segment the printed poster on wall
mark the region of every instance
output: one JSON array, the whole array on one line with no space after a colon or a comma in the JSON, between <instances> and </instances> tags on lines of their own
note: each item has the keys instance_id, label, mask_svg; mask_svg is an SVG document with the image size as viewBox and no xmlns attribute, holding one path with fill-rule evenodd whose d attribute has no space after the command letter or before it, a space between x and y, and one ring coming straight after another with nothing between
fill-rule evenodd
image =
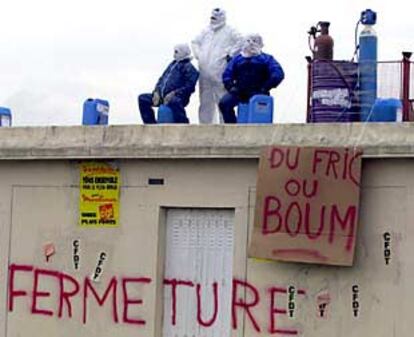
<instances>
[{"instance_id":1,"label":"printed poster on wall","mask_svg":"<svg viewBox=\"0 0 414 337\"><path fill-rule=\"evenodd\" d=\"M355 148L291 147L271 146L264 149L261 156L258 170L254 227L249 249L249 257L286 261L351 266L353 261L358 222L362 150Z\"/></svg>"},{"instance_id":2,"label":"printed poster on wall","mask_svg":"<svg viewBox=\"0 0 414 337\"><path fill-rule=\"evenodd\" d=\"M108 163L100 162L85 162L80 165L80 213L79 226L84 227L102 228L109 227L119 227L119 207L120 185L120 173L118 168Z\"/></svg>"}]
</instances>

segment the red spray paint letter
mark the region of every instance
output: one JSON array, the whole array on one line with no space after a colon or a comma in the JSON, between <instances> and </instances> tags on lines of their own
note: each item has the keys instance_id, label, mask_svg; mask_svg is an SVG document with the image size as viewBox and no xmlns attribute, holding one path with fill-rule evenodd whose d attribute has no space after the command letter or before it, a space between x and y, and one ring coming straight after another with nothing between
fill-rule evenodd
<instances>
[{"instance_id":1,"label":"red spray paint letter","mask_svg":"<svg viewBox=\"0 0 414 337\"><path fill-rule=\"evenodd\" d=\"M277 197L271 196L267 196L264 201L263 218L262 234L265 235L276 233L281 230L282 224L282 218L279 212L281 205L280 201ZM274 217L277 224L277 226L271 229L269 223L271 217Z\"/></svg>"},{"instance_id":2,"label":"red spray paint letter","mask_svg":"<svg viewBox=\"0 0 414 337\"><path fill-rule=\"evenodd\" d=\"M101 300L93 285L87 276L84 281L83 305L83 323L85 324L87 320L87 307L88 289L90 289L93 295L97 301L99 306L103 306L109 295L111 291L113 292L112 299L113 318L114 322L118 323L117 302L116 290L117 288L117 281L116 276L112 278Z\"/></svg>"},{"instance_id":3,"label":"red spray paint letter","mask_svg":"<svg viewBox=\"0 0 414 337\"><path fill-rule=\"evenodd\" d=\"M271 149L271 151L269 160L270 162L270 168L274 169L275 168L279 168L282 164L284 161L287 167L291 170L295 170L298 166L299 159L300 153L301 148L296 148L295 151L296 151L295 155L292 159L291 156L291 149L283 149L275 147Z\"/></svg>"},{"instance_id":4,"label":"red spray paint letter","mask_svg":"<svg viewBox=\"0 0 414 337\"><path fill-rule=\"evenodd\" d=\"M261 331L259 326L251 311L252 308L258 304L260 299L258 290L252 285L244 281L241 281L234 279L233 282L232 310L232 323L233 329L237 329L237 307L242 307L246 312L246 313L254 327L254 328L258 333ZM249 303L240 298L239 300L237 297L239 287L243 287L245 291L249 289L253 297L252 301Z\"/></svg>"},{"instance_id":5,"label":"red spray paint letter","mask_svg":"<svg viewBox=\"0 0 414 337\"><path fill-rule=\"evenodd\" d=\"M277 313L279 315L286 315L287 313L286 309L276 307L276 300L275 298L277 293L282 294L286 294L288 289L284 288L282 288L274 287L269 289L270 295L270 320L269 333L272 334L296 335L298 334L298 330L288 329L283 329L277 328L275 315L276 317ZM303 295L303 290L302 293ZM302 292L297 292L300 293Z\"/></svg>"},{"instance_id":6,"label":"red spray paint letter","mask_svg":"<svg viewBox=\"0 0 414 337\"><path fill-rule=\"evenodd\" d=\"M214 324L218 314L218 286L217 282L213 282L214 302L214 311L211 319L207 321L203 321L201 311L201 285L199 284L196 285L197 297L197 319L199 324L205 327L208 327Z\"/></svg>"},{"instance_id":7,"label":"red spray paint letter","mask_svg":"<svg viewBox=\"0 0 414 337\"><path fill-rule=\"evenodd\" d=\"M357 217L356 206L351 206L348 208L344 218L342 219L340 216L338 208L335 204L334 206L333 204L331 212L331 220L330 218L331 226L329 236L329 243L333 242L336 234L336 230L335 226L338 221L342 230L346 231L347 223L349 228L347 234L346 232L347 240L346 247L345 247L347 251L351 250L354 239L355 233L355 229Z\"/></svg>"},{"instance_id":8,"label":"red spray paint letter","mask_svg":"<svg viewBox=\"0 0 414 337\"><path fill-rule=\"evenodd\" d=\"M79 290L80 290L80 286L77 280L71 276L67 274L63 273L60 273L60 279L59 277L60 287L59 302L58 317L62 319L63 313L63 309L64 303L66 303L68 312L68 317L71 318L72 316L72 306L70 300L71 297L73 297L78 294ZM69 291L65 289L65 281L72 284L73 286L72 290Z\"/></svg>"},{"instance_id":9,"label":"red spray paint letter","mask_svg":"<svg viewBox=\"0 0 414 337\"><path fill-rule=\"evenodd\" d=\"M172 289L172 325L175 326L176 324L176 318L177 296L176 292L177 290L177 286L181 285L184 286L194 287L193 283L189 281L185 281L174 279L165 279L164 282L165 285L171 285Z\"/></svg>"},{"instance_id":10,"label":"red spray paint letter","mask_svg":"<svg viewBox=\"0 0 414 337\"><path fill-rule=\"evenodd\" d=\"M22 297L27 295L27 292L23 290L15 290L15 285L14 287L15 279L15 274L17 271L26 272L30 272L33 270L33 266L26 265L22 265L12 264L9 267L9 307L9 311L13 311L14 305L14 298L17 297Z\"/></svg>"},{"instance_id":11,"label":"red spray paint letter","mask_svg":"<svg viewBox=\"0 0 414 337\"><path fill-rule=\"evenodd\" d=\"M141 299L132 299L128 298L127 285L129 283L138 283L138 284L142 283L147 284L151 282L150 278L141 277L143 278L123 278L122 281L123 296L124 300L123 317L123 322L126 323L140 325L144 325L146 324L145 320L139 319L133 319L128 317L128 306L133 304L137 305L141 305L144 301Z\"/></svg>"},{"instance_id":12,"label":"red spray paint letter","mask_svg":"<svg viewBox=\"0 0 414 337\"><path fill-rule=\"evenodd\" d=\"M40 297L50 297L50 292L46 291L40 291L38 290L39 284L39 275L43 275L56 278L57 279L59 279L59 273L56 271L52 271L40 269L35 269L34 272L34 280L33 287L32 300L31 313L35 315L38 315L53 316L53 311L44 309L39 309L37 306L37 299Z\"/></svg>"}]
</instances>

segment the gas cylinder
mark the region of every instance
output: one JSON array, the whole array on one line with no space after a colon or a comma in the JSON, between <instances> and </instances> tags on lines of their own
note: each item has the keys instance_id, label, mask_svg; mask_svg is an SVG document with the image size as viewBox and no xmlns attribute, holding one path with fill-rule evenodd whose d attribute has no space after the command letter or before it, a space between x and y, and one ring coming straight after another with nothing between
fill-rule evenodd
<instances>
[{"instance_id":1,"label":"gas cylinder","mask_svg":"<svg viewBox=\"0 0 414 337\"><path fill-rule=\"evenodd\" d=\"M364 27L359 36L359 82L361 113L361 121L369 120L370 115L377 96L377 49L378 42L377 35L373 27L376 22L376 13L368 8L366 11L362 12L360 21L364 26Z\"/></svg>"},{"instance_id":2,"label":"gas cylinder","mask_svg":"<svg viewBox=\"0 0 414 337\"><path fill-rule=\"evenodd\" d=\"M333 38L329 34L329 29L330 23L325 21L318 22L318 25L320 34L316 37L314 43L313 56L314 60L333 60L333 50L334 42Z\"/></svg>"}]
</instances>

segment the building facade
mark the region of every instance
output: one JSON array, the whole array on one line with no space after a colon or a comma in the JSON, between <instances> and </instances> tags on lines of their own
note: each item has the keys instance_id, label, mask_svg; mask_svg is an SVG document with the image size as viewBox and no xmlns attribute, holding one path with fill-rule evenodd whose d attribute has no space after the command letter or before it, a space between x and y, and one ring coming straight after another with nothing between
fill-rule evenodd
<instances>
[{"instance_id":1,"label":"building facade","mask_svg":"<svg viewBox=\"0 0 414 337\"><path fill-rule=\"evenodd\" d=\"M386 336L411 337L410 314L414 308L414 296L410 281L414 275L414 249L411 243L414 194L414 127L410 124L323 124L315 125L226 126L135 126L18 128L0 129L0 303L0 334L9 337L38 336L202 337L207 336L321 336ZM337 146L360 147L364 150L359 221L354 263L353 267L335 267L309 264L276 262L249 258L247 253L253 225L258 159L262 147L272 144L302 146ZM120 169L120 226L112 228L82 228L79 224L80 164L89 161L110 163ZM99 266L99 278L93 276ZM54 247L48 256L47 248Z\"/></svg>"}]
</instances>

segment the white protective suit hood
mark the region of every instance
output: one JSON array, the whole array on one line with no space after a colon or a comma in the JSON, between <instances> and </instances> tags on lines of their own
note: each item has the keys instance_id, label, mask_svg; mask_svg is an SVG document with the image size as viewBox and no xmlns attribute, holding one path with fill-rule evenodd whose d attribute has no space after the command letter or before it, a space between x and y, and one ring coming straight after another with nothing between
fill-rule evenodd
<instances>
[{"instance_id":1,"label":"white protective suit hood","mask_svg":"<svg viewBox=\"0 0 414 337\"><path fill-rule=\"evenodd\" d=\"M188 44L177 44L174 48L174 60L178 62L183 60L186 59L191 58L191 50Z\"/></svg>"},{"instance_id":2,"label":"white protective suit hood","mask_svg":"<svg viewBox=\"0 0 414 337\"><path fill-rule=\"evenodd\" d=\"M258 34L248 34L244 39L241 53L243 57L252 57L261 54L263 46L264 46L262 37Z\"/></svg>"},{"instance_id":3,"label":"white protective suit hood","mask_svg":"<svg viewBox=\"0 0 414 337\"><path fill-rule=\"evenodd\" d=\"M210 28L215 31L225 26L226 22L226 11L220 8L216 8L212 10L212 11L210 19Z\"/></svg>"},{"instance_id":4,"label":"white protective suit hood","mask_svg":"<svg viewBox=\"0 0 414 337\"><path fill-rule=\"evenodd\" d=\"M216 122L223 117L218 111L218 104L221 98L225 95L226 91L222 82L222 75L227 63L228 57L232 57L240 53L241 49L242 37L236 30L227 24L225 12L222 9L214 8L211 14L210 24L192 41L193 53L198 62L200 75L199 80L200 107L199 108L199 120L200 124Z\"/></svg>"}]
</instances>

